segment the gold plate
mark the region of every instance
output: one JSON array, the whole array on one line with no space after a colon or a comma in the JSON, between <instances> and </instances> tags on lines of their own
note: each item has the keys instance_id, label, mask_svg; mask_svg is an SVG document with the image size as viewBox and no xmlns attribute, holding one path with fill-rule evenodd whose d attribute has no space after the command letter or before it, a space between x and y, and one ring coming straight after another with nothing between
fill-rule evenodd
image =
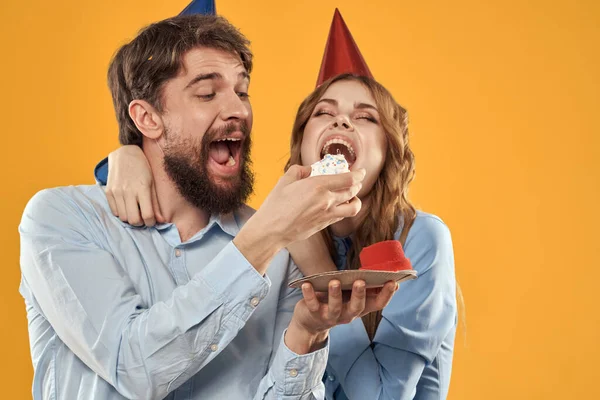
<instances>
[{"instance_id":1,"label":"gold plate","mask_svg":"<svg viewBox=\"0 0 600 400\"><path fill-rule=\"evenodd\" d=\"M333 271L315 274L293 281L288 285L292 288L299 288L304 282L308 282L312 284L315 291L322 292L327 292L329 283L332 279L336 279L340 281L342 290L351 290L353 283L357 280L364 280L366 284L366 288L375 288L382 287L387 281L394 281L398 283L408 280L416 279L417 275L416 271L412 269L394 272L386 271L364 270L355 270Z\"/></svg>"}]
</instances>

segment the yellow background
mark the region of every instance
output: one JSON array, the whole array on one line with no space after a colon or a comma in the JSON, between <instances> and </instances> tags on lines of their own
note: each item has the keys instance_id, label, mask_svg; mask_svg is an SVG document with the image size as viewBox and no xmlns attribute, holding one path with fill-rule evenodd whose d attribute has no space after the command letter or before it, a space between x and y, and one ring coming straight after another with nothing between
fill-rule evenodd
<instances>
[{"instance_id":1,"label":"yellow background","mask_svg":"<svg viewBox=\"0 0 600 400\"><path fill-rule=\"evenodd\" d=\"M217 0L217 9L250 37L257 60L251 90L255 114L254 157L258 183L251 204L258 207L278 177L286 158L289 135L296 107L314 86L334 7L338 5L374 74L411 113L412 142L417 158L417 176L411 196L418 207L441 216L453 231L457 274L467 302L467 333L462 329L457 337L450 399L600 399L600 344L599 280L600 128L598 113L600 90L600 1L467 1L390 0L386 1L275 0L251 1ZM26 201L39 189L60 185L91 183L94 164L117 146L117 128L104 76L113 51L145 24L176 14L187 4L187 0L32 1L2 0L0 7L1 137L0 200L2 209L0 303L0 398L29 399L32 373L24 307L19 293L18 224Z\"/></svg>"}]
</instances>

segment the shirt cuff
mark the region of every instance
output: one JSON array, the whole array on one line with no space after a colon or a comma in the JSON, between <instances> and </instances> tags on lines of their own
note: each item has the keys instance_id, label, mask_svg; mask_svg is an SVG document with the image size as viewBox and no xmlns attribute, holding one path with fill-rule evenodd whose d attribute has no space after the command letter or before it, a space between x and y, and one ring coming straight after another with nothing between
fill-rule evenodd
<instances>
[{"instance_id":1,"label":"shirt cuff","mask_svg":"<svg viewBox=\"0 0 600 400\"><path fill-rule=\"evenodd\" d=\"M323 348L308 354L300 355L295 353L286 346L284 340L287 328L283 333L276 355L271 367L272 376L275 382L276 390L286 396L298 396L318 390L324 390L322 381L327 363L329 351L329 339L327 339L326 344Z\"/></svg>"},{"instance_id":2,"label":"shirt cuff","mask_svg":"<svg viewBox=\"0 0 600 400\"><path fill-rule=\"evenodd\" d=\"M198 273L196 277L203 280L225 304L230 306L230 312L234 313L240 320L244 321L248 319L254 310L268 294L271 282L267 275L261 276L251 264L230 241L209 264Z\"/></svg>"}]
</instances>

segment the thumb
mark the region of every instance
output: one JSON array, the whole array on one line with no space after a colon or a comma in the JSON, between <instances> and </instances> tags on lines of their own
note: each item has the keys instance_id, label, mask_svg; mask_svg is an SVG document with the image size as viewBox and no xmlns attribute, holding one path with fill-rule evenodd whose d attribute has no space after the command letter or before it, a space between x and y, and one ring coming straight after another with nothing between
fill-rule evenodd
<instances>
[{"instance_id":1,"label":"thumb","mask_svg":"<svg viewBox=\"0 0 600 400\"><path fill-rule=\"evenodd\" d=\"M306 178L310 176L312 170L310 166L292 165L284 175L281 179L285 184L289 184L302 179Z\"/></svg>"}]
</instances>

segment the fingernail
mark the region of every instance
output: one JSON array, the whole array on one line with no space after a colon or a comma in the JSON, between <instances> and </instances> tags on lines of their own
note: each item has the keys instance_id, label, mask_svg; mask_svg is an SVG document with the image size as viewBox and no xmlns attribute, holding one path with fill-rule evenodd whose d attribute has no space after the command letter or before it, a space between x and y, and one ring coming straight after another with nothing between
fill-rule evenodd
<instances>
[{"instance_id":1,"label":"fingernail","mask_svg":"<svg viewBox=\"0 0 600 400\"><path fill-rule=\"evenodd\" d=\"M396 283L394 291L397 291L399 289L399 285L400 284Z\"/></svg>"},{"instance_id":2,"label":"fingernail","mask_svg":"<svg viewBox=\"0 0 600 400\"><path fill-rule=\"evenodd\" d=\"M357 290L361 293L365 291L365 285L363 283L359 283L358 285L357 283Z\"/></svg>"},{"instance_id":3,"label":"fingernail","mask_svg":"<svg viewBox=\"0 0 600 400\"><path fill-rule=\"evenodd\" d=\"M301 289L305 291L308 290L309 286L307 283L303 283L305 284L302 284Z\"/></svg>"},{"instance_id":4,"label":"fingernail","mask_svg":"<svg viewBox=\"0 0 600 400\"><path fill-rule=\"evenodd\" d=\"M337 283L333 284L332 284L331 288L334 293L338 293L340 289L340 285Z\"/></svg>"}]
</instances>

